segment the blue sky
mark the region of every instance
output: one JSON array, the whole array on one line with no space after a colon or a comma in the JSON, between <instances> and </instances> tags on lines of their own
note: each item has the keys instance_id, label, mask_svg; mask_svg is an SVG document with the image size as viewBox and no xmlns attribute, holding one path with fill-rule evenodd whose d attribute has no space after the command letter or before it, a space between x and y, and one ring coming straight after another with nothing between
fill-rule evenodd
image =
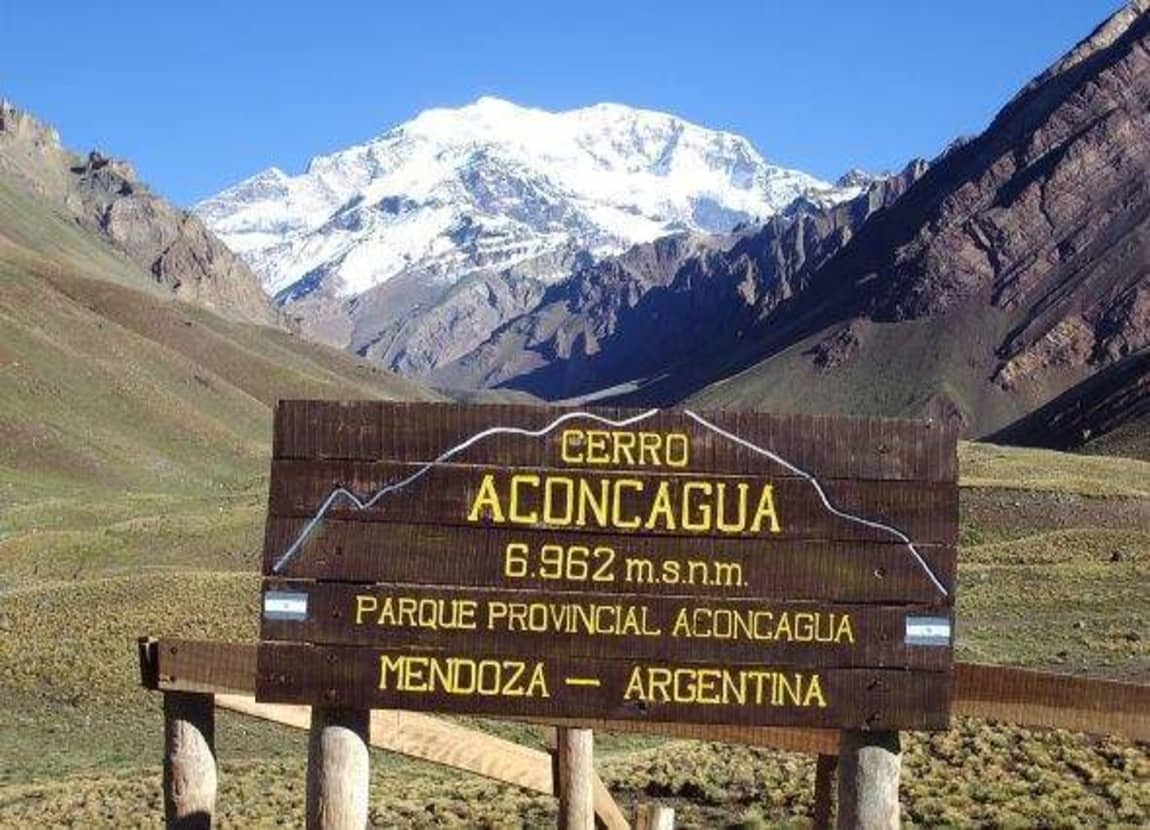
<instances>
[{"instance_id":1,"label":"blue sky","mask_svg":"<svg viewBox=\"0 0 1150 830\"><path fill-rule=\"evenodd\" d=\"M957 135L978 132L1014 92L1120 5L1114 0L917 0L650 2L630 0L419 2L219 2L215 0L82 3L0 0L0 95L56 124L68 145L129 158L156 190L187 205L272 164L296 172L313 156L362 141L428 107L462 105L486 93L553 110L609 101L668 111L703 124L745 134L772 161L832 179L853 165L873 170L899 167L913 155L933 156Z\"/></svg>"}]
</instances>

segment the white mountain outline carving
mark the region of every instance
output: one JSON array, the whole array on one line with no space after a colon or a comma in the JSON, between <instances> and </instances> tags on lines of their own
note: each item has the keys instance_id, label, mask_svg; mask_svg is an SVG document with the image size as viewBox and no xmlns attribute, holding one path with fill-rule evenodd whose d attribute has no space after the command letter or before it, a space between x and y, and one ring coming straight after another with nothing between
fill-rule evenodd
<instances>
[{"instance_id":1,"label":"white mountain outline carving","mask_svg":"<svg viewBox=\"0 0 1150 830\"><path fill-rule=\"evenodd\" d=\"M544 437L563 424L580 418L616 428L631 426L657 415L661 410L651 409L630 417L616 420L585 411L566 412L536 431L517 427L497 426L481 431L442 453L402 480L386 484L365 500L342 486L334 488L291 545L272 566L272 574L278 574L294 559L311 533L339 499L345 499L357 510L368 510L389 494L409 486L435 467L489 437L502 434L534 438ZM847 521L884 532L903 543L918 565L943 597L948 597L949 593L917 549L912 539L898 528L841 510L831 502L821 484L815 476L769 450L740 437L712 423L694 411L685 408L682 413L706 429L778 464L811 484L826 512Z\"/></svg>"}]
</instances>

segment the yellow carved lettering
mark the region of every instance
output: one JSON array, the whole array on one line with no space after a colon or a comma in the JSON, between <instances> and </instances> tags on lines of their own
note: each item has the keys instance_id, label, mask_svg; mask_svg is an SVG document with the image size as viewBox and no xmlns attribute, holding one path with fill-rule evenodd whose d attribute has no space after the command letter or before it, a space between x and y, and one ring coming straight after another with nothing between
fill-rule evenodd
<instances>
[{"instance_id":1,"label":"yellow carved lettering","mask_svg":"<svg viewBox=\"0 0 1150 830\"><path fill-rule=\"evenodd\" d=\"M504 522L504 516L495 483L493 474L486 474L482 480L477 494L467 518L469 522L477 522L489 517L492 522L499 523Z\"/></svg>"},{"instance_id":2,"label":"yellow carved lettering","mask_svg":"<svg viewBox=\"0 0 1150 830\"><path fill-rule=\"evenodd\" d=\"M752 522L751 531L755 533L761 532L762 524L764 519L769 519L769 532L776 534L780 532L780 526L774 503L772 485L764 485L755 516Z\"/></svg>"}]
</instances>

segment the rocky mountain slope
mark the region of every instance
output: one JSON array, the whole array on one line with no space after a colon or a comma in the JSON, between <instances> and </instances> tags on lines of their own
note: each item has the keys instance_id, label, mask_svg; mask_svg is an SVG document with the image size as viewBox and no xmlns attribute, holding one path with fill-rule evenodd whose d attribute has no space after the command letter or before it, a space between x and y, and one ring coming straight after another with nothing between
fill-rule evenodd
<instances>
[{"instance_id":1,"label":"rocky mountain slope","mask_svg":"<svg viewBox=\"0 0 1150 830\"><path fill-rule=\"evenodd\" d=\"M52 205L56 211L109 242L129 260L149 273L154 283L179 298L195 303L231 318L275 326L280 319L248 267L225 246L196 217L150 192L137 178L130 164L104 156L94 149L85 158L64 148L56 131L8 103L0 101L0 179L9 187L26 191Z\"/></svg>"},{"instance_id":2,"label":"rocky mountain slope","mask_svg":"<svg viewBox=\"0 0 1150 830\"><path fill-rule=\"evenodd\" d=\"M713 405L742 401L773 401L788 375L838 389L837 393L808 396L811 405L849 406L856 395L883 385L891 390L888 400L865 403L894 411L926 411L962 420L973 434L996 430L1119 359L1150 347L1150 14L1144 1L1125 7L1025 88L997 116L984 133L946 153L902 198L867 222L852 241L815 273L783 315L766 321L757 344L759 362L700 397ZM815 361L820 349L844 338L851 343L851 357L829 372Z\"/></svg>"},{"instance_id":3,"label":"rocky mountain slope","mask_svg":"<svg viewBox=\"0 0 1150 830\"><path fill-rule=\"evenodd\" d=\"M118 199L110 196L103 214L88 213L84 207L102 196L80 192L86 185L54 137L25 115L15 122L6 108L0 171L0 537L6 536L20 504L40 504L54 517L63 499L76 492L108 499L125 492L144 502L158 494L194 492L222 497L221 489L250 485L265 473L271 438L271 408L280 397L437 399L435 393L342 352L309 342L283 328L262 324L273 319L266 302L239 309L243 314L226 316L210 310L219 303L240 302L244 287L227 285L231 272L209 267L218 260L198 260L200 271L174 255L180 250L206 256L223 248L214 238L191 232L200 223L137 189ZM33 129L43 138L38 146L25 131L18 145L34 153L33 159L14 159L12 131ZM157 259L150 258L148 243L169 230L175 239ZM118 181L131 182L117 162L93 170L97 176L115 164ZM190 296L161 276L200 290ZM183 216L183 232L164 220ZM111 214L116 221L101 224L97 217ZM234 272L252 278L245 266Z\"/></svg>"},{"instance_id":4,"label":"rocky mountain slope","mask_svg":"<svg viewBox=\"0 0 1150 830\"><path fill-rule=\"evenodd\" d=\"M584 396L596 387L612 387L613 397L638 403L673 404L689 397L698 405L935 415L960 420L971 435L1001 428L1117 360L1148 348L1150 337L1150 17L1141 1L1122 10L1016 95L980 136L953 144L942 156L839 206L797 205L760 228L722 241L666 241L581 270L568 282L551 287L529 314L504 326L478 350L455 361L456 377L524 389L551 398Z\"/></svg>"},{"instance_id":5,"label":"rocky mountain slope","mask_svg":"<svg viewBox=\"0 0 1150 830\"><path fill-rule=\"evenodd\" d=\"M836 188L803 173L768 164L749 142L736 135L708 130L670 115L608 104L560 113L525 108L494 98L483 98L464 108L430 110L362 145L311 160L305 173L292 177L273 167L195 206L196 213L255 269L266 287L311 337L355 352L410 375L425 375L473 349L506 321L534 307L550 284L597 258L676 232L727 233L737 225L769 217L801 195L827 205L859 193L866 177L856 173Z\"/></svg>"},{"instance_id":6,"label":"rocky mountain slope","mask_svg":"<svg viewBox=\"0 0 1150 830\"><path fill-rule=\"evenodd\" d=\"M694 363L729 343L741 341L814 270L845 244L872 214L896 200L926 167L915 161L900 174L870 182L860 197L825 208L801 198L766 222L729 235L681 234L638 245L621 255L585 264L564 280L547 287L534 308L498 329L480 348L436 370L430 377L447 386L506 386L549 398L578 398L624 389L670 372L679 363Z\"/></svg>"},{"instance_id":7,"label":"rocky mountain slope","mask_svg":"<svg viewBox=\"0 0 1150 830\"><path fill-rule=\"evenodd\" d=\"M1143 350L1118 361L1073 387L1035 411L989 437L992 442L1014 445L1050 447L1065 450L1083 450L1093 453L1122 455L1150 461L1150 351Z\"/></svg>"}]
</instances>

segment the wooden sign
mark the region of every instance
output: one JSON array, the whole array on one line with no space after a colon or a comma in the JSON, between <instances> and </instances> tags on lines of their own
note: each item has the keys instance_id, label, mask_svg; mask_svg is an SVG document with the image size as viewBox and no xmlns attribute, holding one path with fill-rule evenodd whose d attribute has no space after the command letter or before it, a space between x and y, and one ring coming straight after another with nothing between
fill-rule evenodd
<instances>
[{"instance_id":1,"label":"wooden sign","mask_svg":"<svg viewBox=\"0 0 1150 830\"><path fill-rule=\"evenodd\" d=\"M265 701L536 717L885 729L934 729L948 726L953 684L953 598L957 526L956 435L938 422L684 411L574 410L540 407L284 401L277 408L264 562L264 589L256 696Z\"/></svg>"}]
</instances>

